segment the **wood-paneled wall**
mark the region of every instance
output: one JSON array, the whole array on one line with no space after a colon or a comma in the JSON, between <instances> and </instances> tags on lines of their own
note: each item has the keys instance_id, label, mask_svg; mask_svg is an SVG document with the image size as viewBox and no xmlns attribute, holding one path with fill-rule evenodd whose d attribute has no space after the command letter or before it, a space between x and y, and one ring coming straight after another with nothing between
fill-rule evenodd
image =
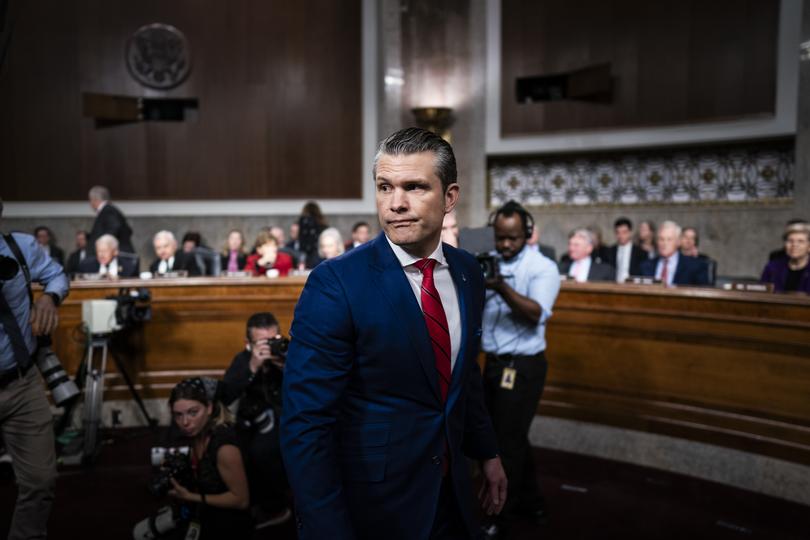
<instances>
[{"instance_id":1,"label":"wood-paneled wall","mask_svg":"<svg viewBox=\"0 0 810 540\"><path fill-rule=\"evenodd\" d=\"M361 194L362 127L361 0L237 1L187 0L169 1L81 0L77 2L12 0L9 20L16 22L9 54L0 78L0 194L5 200L82 200L92 184L108 185L116 199L359 198ZM124 58L126 41L141 25L156 22L171 23L187 35L193 66L190 77L176 89L164 92L145 89L128 74ZM155 97L190 97L200 99L197 119L184 122L148 122L97 129L92 119L82 117L82 92Z\"/></svg>"},{"instance_id":2,"label":"wood-paneled wall","mask_svg":"<svg viewBox=\"0 0 810 540\"><path fill-rule=\"evenodd\" d=\"M502 0L502 44L501 131L503 135L525 134L582 129L661 125L718 120L773 114L775 109L776 65L779 2L754 0L666 0L651 2L640 0L621 0L614 2L592 0L524 2L520 0ZM602 63L611 63L614 86L613 102L608 104L567 101L520 104L515 99L515 78L562 73Z\"/></svg>"}]
</instances>

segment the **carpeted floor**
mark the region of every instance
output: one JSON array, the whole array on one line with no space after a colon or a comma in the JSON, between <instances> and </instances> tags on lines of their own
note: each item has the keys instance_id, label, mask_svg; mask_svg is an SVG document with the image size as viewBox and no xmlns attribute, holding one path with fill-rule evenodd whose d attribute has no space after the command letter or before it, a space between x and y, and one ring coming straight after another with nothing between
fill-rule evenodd
<instances>
[{"instance_id":1,"label":"carpeted floor","mask_svg":"<svg viewBox=\"0 0 810 540\"><path fill-rule=\"evenodd\" d=\"M810 539L810 508L769 497L687 477L620 463L555 451L536 449L541 485L546 498L550 519L546 525L538 526L528 522L517 523L510 539L698 539ZM150 432L141 430L119 430L108 440L96 465L90 469L62 468L58 482L56 503L51 517L49 538L54 540L131 538L132 526L162 505L147 492L146 484L152 473L149 463L149 449L155 437ZM4 465L0 472L0 538L6 537L16 490L8 466ZM286 524L257 532L254 539L295 539L295 532L292 520Z\"/></svg>"}]
</instances>

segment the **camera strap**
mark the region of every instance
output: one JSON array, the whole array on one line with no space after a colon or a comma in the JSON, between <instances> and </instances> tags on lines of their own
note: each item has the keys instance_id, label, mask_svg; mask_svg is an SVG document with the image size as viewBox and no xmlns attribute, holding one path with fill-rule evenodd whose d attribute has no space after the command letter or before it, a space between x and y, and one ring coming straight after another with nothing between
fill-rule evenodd
<instances>
[{"instance_id":1,"label":"camera strap","mask_svg":"<svg viewBox=\"0 0 810 540\"><path fill-rule=\"evenodd\" d=\"M33 294L31 286L31 276L29 268L20 248L18 244L11 234L4 234L3 237L6 243L16 259L25 277L30 304L33 305Z\"/></svg>"}]
</instances>

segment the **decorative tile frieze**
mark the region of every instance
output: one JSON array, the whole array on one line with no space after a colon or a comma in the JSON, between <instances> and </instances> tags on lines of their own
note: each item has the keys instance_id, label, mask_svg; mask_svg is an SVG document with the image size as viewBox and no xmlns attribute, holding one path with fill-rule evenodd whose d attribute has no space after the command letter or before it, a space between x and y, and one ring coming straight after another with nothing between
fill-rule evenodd
<instances>
[{"instance_id":1,"label":"decorative tile frieze","mask_svg":"<svg viewBox=\"0 0 810 540\"><path fill-rule=\"evenodd\" d=\"M668 149L593 155L520 157L516 158L499 157L490 159L488 167L490 206L498 206L512 199L531 206L567 206L767 202L791 200L794 187L794 156L792 140L742 146L702 147L691 149Z\"/></svg>"}]
</instances>

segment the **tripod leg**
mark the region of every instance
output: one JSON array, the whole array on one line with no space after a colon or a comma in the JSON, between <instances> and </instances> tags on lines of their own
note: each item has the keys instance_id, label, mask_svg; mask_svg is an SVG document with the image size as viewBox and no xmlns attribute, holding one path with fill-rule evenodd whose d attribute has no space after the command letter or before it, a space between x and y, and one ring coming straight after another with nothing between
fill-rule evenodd
<instances>
[{"instance_id":1,"label":"tripod leg","mask_svg":"<svg viewBox=\"0 0 810 540\"><path fill-rule=\"evenodd\" d=\"M110 352L114 360L118 370L128 387L140 410L150 427L155 428L157 425L157 421L150 416L143 401L134 385L117 353L111 349Z\"/></svg>"}]
</instances>

